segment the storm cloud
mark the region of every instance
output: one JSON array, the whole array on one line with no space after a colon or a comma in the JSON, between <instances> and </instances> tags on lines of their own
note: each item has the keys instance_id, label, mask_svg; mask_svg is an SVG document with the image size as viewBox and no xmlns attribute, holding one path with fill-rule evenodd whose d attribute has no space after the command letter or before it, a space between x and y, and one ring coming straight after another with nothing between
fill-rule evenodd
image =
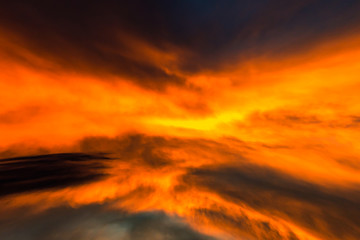
<instances>
[{"instance_id":1,"label":"storm cloud","mask_svg":"<svg viewBox=\"0 0 360 240\"><path fill-rule=\"evenodd\" d=\"M5 45L8 56L45 70L57 68L72 72L81 72L101 76L106 79L113 75L124 77L146 88L161 89L168 84L183 85L187 82L184 75L201 71L213 71L240 61L266 56L279 57L310 49L315 45L321 44L324 40L341 34L359 32L358 24L360 4L357 0L338 1L334 0L306 1L291 2L282 0L242 1L150 1L113 1L17 1L5 2L0 5L0 28L8 36L8 40L14 48ZM30 53L51 63L40 66L26 54L15 47L27 49Z\"/></svg>"}]
</instances>

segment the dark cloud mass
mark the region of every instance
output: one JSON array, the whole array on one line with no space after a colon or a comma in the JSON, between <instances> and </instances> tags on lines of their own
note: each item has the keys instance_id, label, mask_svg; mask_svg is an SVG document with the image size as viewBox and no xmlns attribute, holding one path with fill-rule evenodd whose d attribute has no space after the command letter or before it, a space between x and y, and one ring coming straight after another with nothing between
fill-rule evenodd
<instances>
[{"instance_id":1,"label":"dark cloud mass","mask_svg":"<svg viewBox=\"0 0 360 240\"><path fill-rule=\"evenodd\" d=\"M167 84L184 84L185 80L181 73L192 73L204 70L215 70L223 65L228 65L237 59L245 59L258 56L278 56L304 50L330 37L335 37L341 33L353 33L358 31L360 3L355 0L327 0L287 1L283 0L239 1L230 0L222 1L144 1L136 0L131 1L20 1L2 2L0 6L0 29L8 33L9 41L26 48L34 54L50 61L58 67L77 72L85 72L106 76L115 75L124 76L145 87L156 89L162 88ZM15 49L6 49L9 55L33 65L37 63ZM159 53L172 53L176 58L166 61L164 55L158 57L150 56L141 44L145 45Z\"/></svg>"},{"instance_id":2,"label":"dark cloud mass","mask_svg":"<svg viewBox=\"0 0 360 240\"><path fill-rule=\"evenodd\" d=\"M3 215L0 218L0 238L10 240L21 240L25 239L32 240L61 240L65 239L74 240L88 240L86 239L100 240L104 239L111 240L136 240L149 239L188 240L216 240L213 238L199 233L183 222L181 218L169 216L162 212L147 212L136 214L130 214L120 210L112 211L103 206L97 205L88 205L88 206L77 208L60 207L49 210L40 214L24 217L14 226L7 223L15 220L11 217L5 220Z\"/></svg>"},{"instance_id":3,"label":"dark cloud mass","mask_svg":"<svg viewBox=\"0 0 360 240\"><path fill-rule=\"evenodd\" d=\"M37 155L33 156L19 157L14 158L0 159L0 196L16 193L22 193L26 191L30 191L64 187L87 183L91 181L98 180L105 176L104 172L105 164L101 162L109 159L107 157L99 155L91 155L80 153L61 153L59 154Z\"/></svg>"}]
</instances>

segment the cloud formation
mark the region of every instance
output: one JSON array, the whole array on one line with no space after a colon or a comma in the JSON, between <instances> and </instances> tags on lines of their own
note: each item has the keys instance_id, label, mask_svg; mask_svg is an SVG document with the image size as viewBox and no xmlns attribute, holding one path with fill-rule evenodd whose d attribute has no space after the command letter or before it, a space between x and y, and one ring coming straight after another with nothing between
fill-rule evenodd
<instances>
[{"instance_id":1,"label":"cloud formation","mask_svg":"<svg viewBox=\"0 0 360 240\"><path fill-rule=\"evenodd\" d=\"M245 165L236 167L230 166L217 166L207 167L191 170L184 180L187 184L194 185L201 188L203 187L209 191L214 191L224 198L238 203L247 205L262 212L272 214L289 220L312 231L318 232L320 236L329 239L356 239L360 233L359 222L360 210L358 206L360 201L360 196L357 190L341 190L324 187L300 180L268 168L257 166Z\"/></svg>"},{"instance_id":2,"label":"cloud formation","mask_svg":"<svg viewBox=\"0 0 360 240\"><path fill-rule=\"evenodd\" d=\"M34 239L43 240L77 239L81 240L90 239L98 240L103 239L116 240L138 240L146 238L155 239L184 240L188 239L199 240L214 240L214 238L198 233L176 216L169 216L162 212L147 212L136 214L131 214L121 211L111 211L99 205L90 205L76 209L65 207L58 207L36 215L27 216L20 220L16 226L8 224L5 219L1 218L0 236L4 239L20 240L25 238L30 240ZM11 216L7 221L13 221Z\"/></svg>"},{"instance_id":3,"label":"cloud formation","mask_svg":"<svg viewBox=\"0 0 360 240\"><path fill-rule=\"evenodd\" d=\"M104 80L111 75L117 75L128 79L146 88L161 89L168 84L185 85L187 74L205 71L216 71L237 61L262 56L278 57L305 50L331 37L357 30L359 4L357 1L304 1L296 3L281 0L265 1L230 1L214 1L157 1L149 3L145 1L127 1L123 2L111 1L76 1L49 2L37 1L15 1L1 5L1 29L15 49L8 47L5 52L11 57L30 65L45 69L58 68L66 71L100 75ZM41 66L28 56L32 55L51 63ZM32 54L26 54L20 49L25 49Z\"/></svg>"},{"instance_id":4,"label":"cloud formation","mask_svg":"<svg viewBox=\"0 0 360 240\"><path fill-rule=\"evenodd\" d=\"M256 240L260 239L293 240L358 240L360 235L360 154L360 131L359 77L360 67L360 2L356 0L313 0L297 1L275 0L251 0L112 1L32 1L14 0L0 5L0 239L11 239L195 239Z\"/></svg>"},{"instance_id":5,"label":"cloud formation","mask_svg":"<svg viewBox=\"0 0 360 240\"><path fill-rule=\"evenodd\" d=\"M297 173L285 168L274 167L273 163L277 160L266 155L270 152L294 151L292 147L272 147L226 138L219 141L204 139L189 139L147 136L143 135L127 135L114 138L100 137L87 137L71 148L84 153L53 154L7 159L2 160L5 177L5 194L16 192L15 197L8 196L3 202L5 211L17 217L16 209L42 206L39 211L44 213L42 218L51 218L51 208L61 205L85 208L89 204L106 204L112 208L139 214L141 221L134 217L126 217L124 221L134 221L140 226L129 232L124 239L136 239L149 229L149 234L164 234L186 240L187 236L176 233L181 230L177 227L168 226L165 215L141 215L143 211L163 211L179 215L187 221L198 231L227 239L265 239L270 237L274 239L356 239L360 232L359 209L360 197L357 186L353 184L338 185L336 179L326 180L326 174L319 170L313 173L318 178L315 182L311 176L307 178L300 177ZM190 232L185 234L193 234L194 239L203 239L200 235ZM304 160L297 168L307 167L308 163ZM342 166L343 170L351 172L355 169ZM163 226L161 232L157 233L156 226ZM106 155L90 154L88 152L99 152ZM78 215L77 209L70 210L74 215ZM107 232L101 229L101 236L106 236ZM21 163L22 168L14 168ZM39 235L46 232L39 230ZM29 218L35 217L30 213ZM264 158L260 163L259 158Z\"/></svg>"},{"instance_id":6,"label":"cloud formation","mask_svg":"<svg viewBox=\"0 0 360 240\"><path fill-rule=\"evenodd\" d=\"M99 155L90 155L79 153L62 153L58 154L40 155L2 159L0 161L1 170L0 168L0 190L1 188L0 196L16 193L21 193L25 191L29 191L40 190L50 188L56 188L70 186L77 184L82 184L97 180L105 176L103 170L106 166L98 160L108 160L107 157Z\"/></svg>"}]
</instances>

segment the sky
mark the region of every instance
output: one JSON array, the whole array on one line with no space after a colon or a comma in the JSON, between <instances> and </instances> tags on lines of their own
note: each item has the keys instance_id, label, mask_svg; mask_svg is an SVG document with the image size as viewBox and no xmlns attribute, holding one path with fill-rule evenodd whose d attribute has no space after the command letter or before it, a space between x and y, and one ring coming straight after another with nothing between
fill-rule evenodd
<instances>
[{"instance_id":1,"label":"sky","mask_svg":"<svg viewBox=\"0 0 360 240\"><path fill-rule=\"evenodd\" d=\"M0 240L143 240L360 240L360 95L360 0L179 0L69 1L12 0L0 2Z\"/></svg>"}]
</instances>

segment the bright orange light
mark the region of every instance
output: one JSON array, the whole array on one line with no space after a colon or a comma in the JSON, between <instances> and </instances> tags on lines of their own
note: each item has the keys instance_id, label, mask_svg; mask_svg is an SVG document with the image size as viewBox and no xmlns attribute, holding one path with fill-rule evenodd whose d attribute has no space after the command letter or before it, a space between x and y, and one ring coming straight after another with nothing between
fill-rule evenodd
<instances>
[{"instance_id":1,"label":"bright orange light","mask_svg":"<svg viewBox=\"0 0 360 240\"><path fill-rule=\"evenodd\" d=\"M131 212L161 210L183 217L198 230L220 236L236 237L247 236L247 232L235 226L235 222L225 218L213 219L200 210L220 210L233 218L246 220L256 236L262 236L258 223L267 222L282 235L294 232L299 239L324 239L325 234L311 230L285 214L265 209L256 209L248 204L234 201L209 190L186 185L181 178L189 169L211 165L218 166L226 165L237 166L245 160L257 166L268 167L292 177L328 188L355 188L360 182L359 147L360 135L360 101L359 92L360 54L359 37L353 36L313 49L306 53L279 59L254 59L240 62L234 67L215 72L200 72L196 74L180 73L187 81L183 86L167 86L163 92L141 88L128 79L112 76L94 76L63 71L55 72L36 69L7 58L0 59L0 90L0 151L15 149L18 155L26 155L29 149L43 147L55 152L62 150L77 151L81 142L85 137L104 136L110 138L134 132L152 136L158 135L168 139L178 139L174 146L167 146L160 149L166 158L172 161L163 168L149 167L138 159L128 159L122 162L114 161L109 164L109 176L103 180L85 185L57 190L46 190L35 193L26 193L1 199L0 203L10 209L25 205L39 206L39 210L66 203L74 207L113 200L112 207L125 209ZM146 61L153 61L169 72L179 71L176 66L180 49L169 53L161 51L139 40L126 40L129 47L146 56ZM45 67L50 63L12 45L8 45L34 61L42 62ZM306 209L313 207L294 200L294 206ZM319 222L319 230L323 227Z\"/></svg>"}]
</instances>

